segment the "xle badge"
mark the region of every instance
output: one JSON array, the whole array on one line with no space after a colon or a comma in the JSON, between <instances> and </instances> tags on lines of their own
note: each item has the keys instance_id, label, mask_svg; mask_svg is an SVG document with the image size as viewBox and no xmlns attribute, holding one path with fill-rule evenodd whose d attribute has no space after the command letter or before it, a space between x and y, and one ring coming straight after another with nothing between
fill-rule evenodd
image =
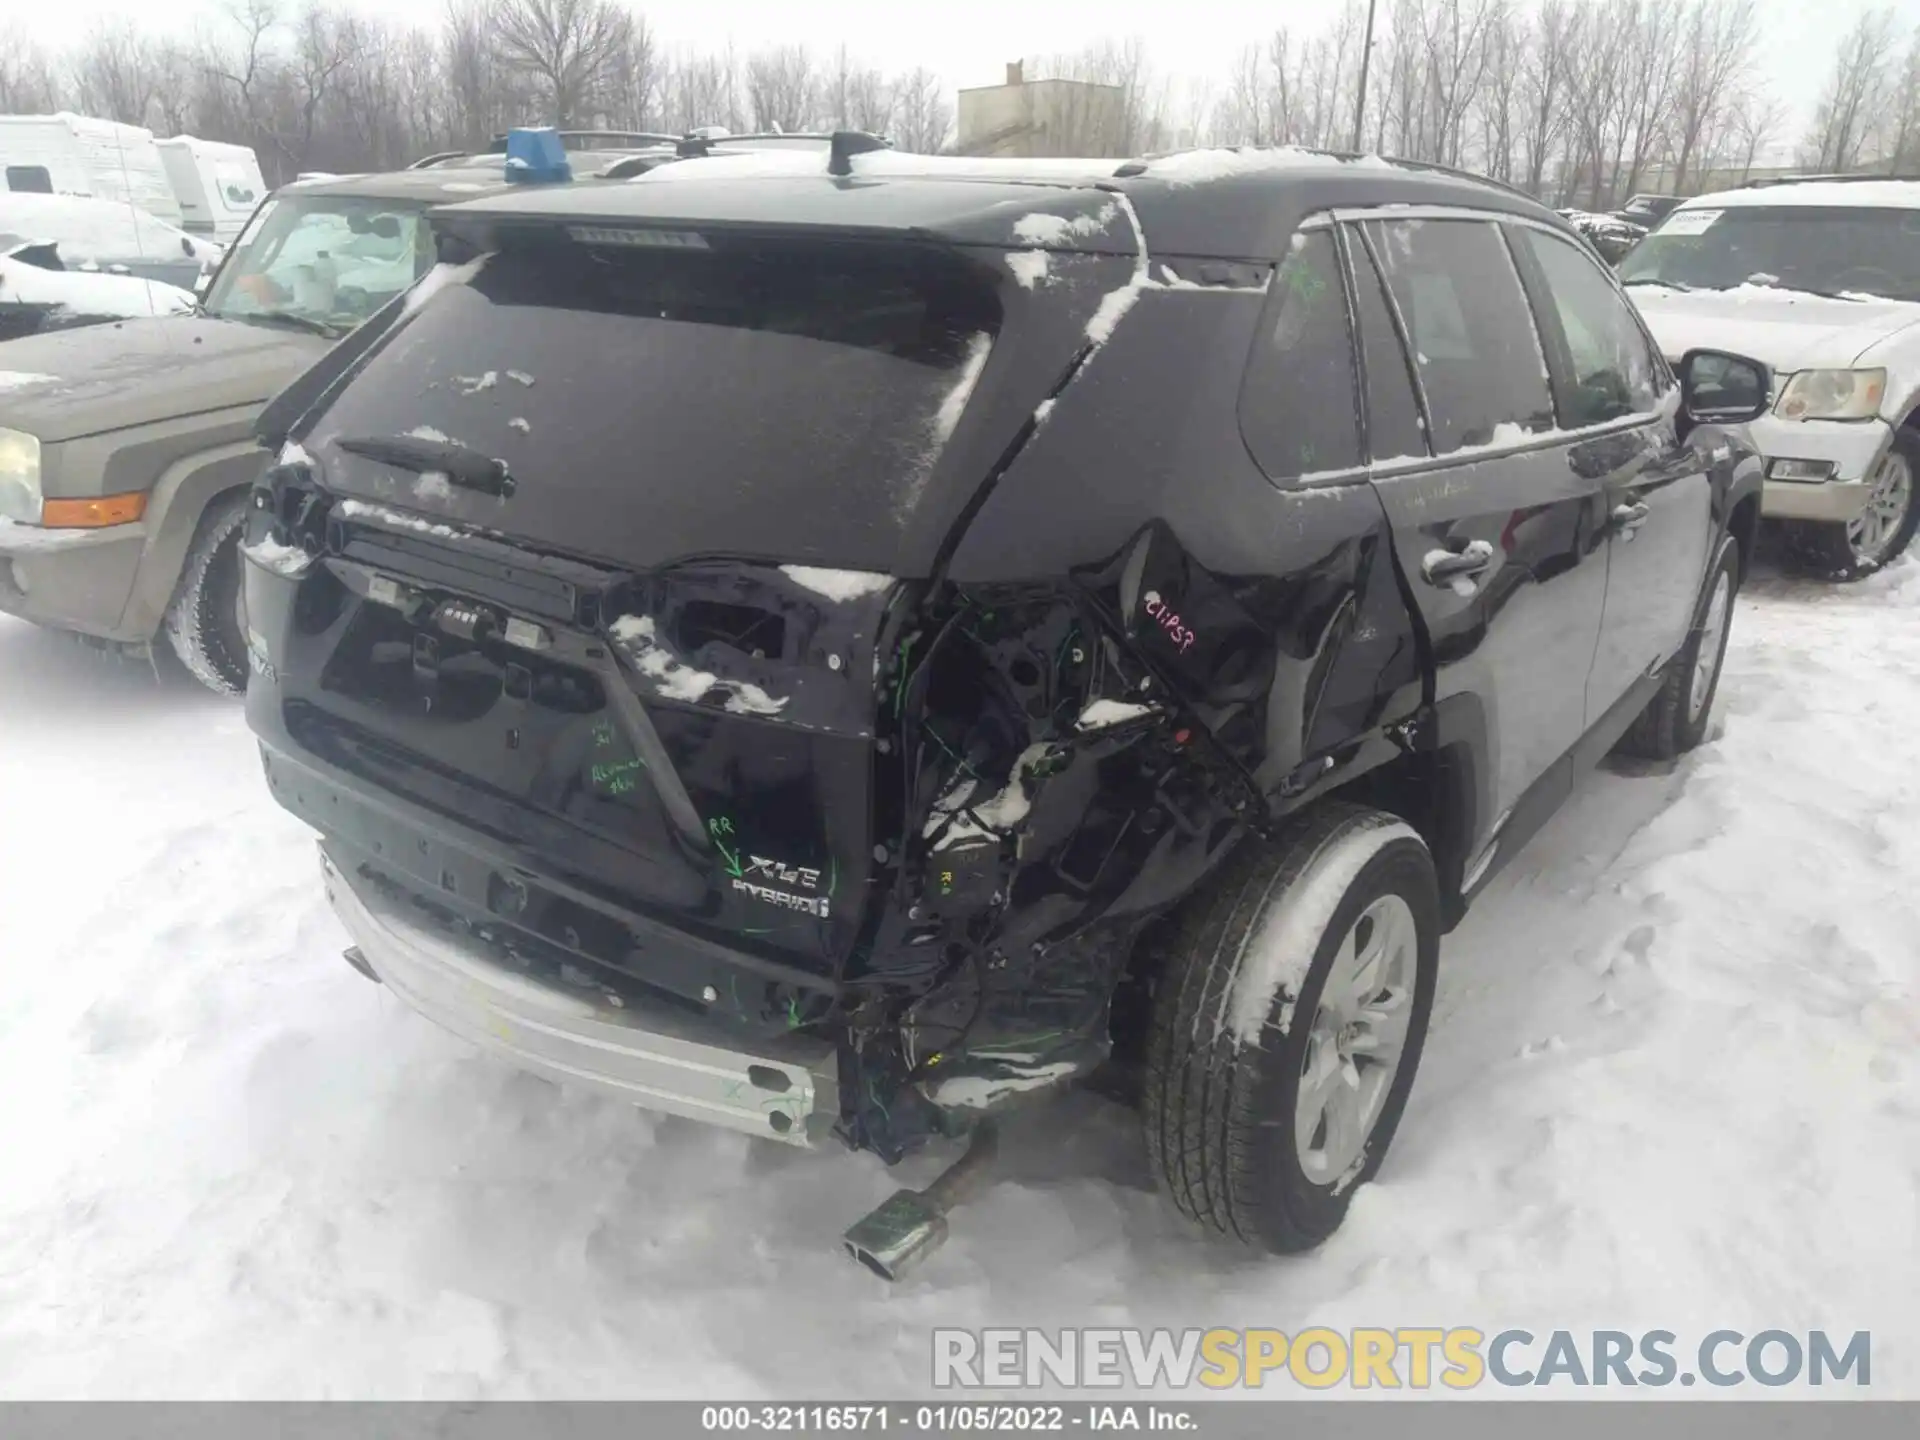
<instances>
[{"instance_id":1,"label":"xle badge","mask_svg":"<svg viewBox=\"0 0 1920 1440\"><path fill-rule=\"evenodd\" d=\"M735 832L730 819L720 817L709 821L708 831L730 877L732 889L760 902L826 919L830 913L830 896L795 892L818 890L822 873L817 868L788 865L775 859L741 852L734 848Z\"/></svg>"}]
</instances>

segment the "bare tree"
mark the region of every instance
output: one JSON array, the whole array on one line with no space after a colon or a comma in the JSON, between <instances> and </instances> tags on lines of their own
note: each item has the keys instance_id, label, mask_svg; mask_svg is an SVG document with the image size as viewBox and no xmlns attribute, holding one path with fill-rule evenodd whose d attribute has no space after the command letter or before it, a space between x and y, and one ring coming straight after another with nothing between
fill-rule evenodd
<instances>
[{"instance_id":1,"label":"bare tree","mask_svg":"<svg viewBox=\"0 0 1920 1440\"><path fill-rule=\"evenodd\" d=\"M154 53L130 22L123 20L96 25L72 59L75 88L82 105L91 114L127 124L144 125L161 79Z\"/></svg>"},{"instance_id":2,"label":"bare tree","mask_svg":"<svg viewBox=\"0 0 1920 1440\"><path fill-rule=\"evenodd\" d=\"M889 134L893 127L896 108L894 88L877 69L865 68L854 71L849 82L845 123L851 128L875 134Z\"/></svg>"},{"instance_id":3,"label":"bare tree","mask_svg":"<svg viewBox=\"0 0 1920 1440\"><path fill-rule=\"evenodd\" d=\"M1565 0L1543 0L1525 30L1519 60L1519 94L1525 105L1521 140L1523 183L1530 192L1543 195L1548 164L1565 137L1569 125L1567 97L1572 83L1571 67L1573 52L1584 41L1583 12Z\"/></svg>"},{"instance_id":4,"label":"bare tree","mask_svg":"<svg viewBox=\"0 0 1920 1440\"><path fill-rule=\"evenodd\" d=\"M893 82L894 114L892 136L899 149L914 153L937 153L945 147L952 129L953 112L938 78L931 70L921 67L908 72Z\"/></svg>"},{"instance_id":5,"label":"bare tree","mask_svg":"<svg viewBox=\"0 0 1920 1440\"><path fill-rule=\"evenodd\" d=\"M1806 146L1814 164L1827 171L1851 170L1859 164L1871 136L1872 120L1885 98L1895 41L1895 14L1891 8L1866 12L1842 38Z\"/></svg>"},{"instance_id":6,"label":"bare tree","mask_svg":"<svg viewBox=\"0 0 1920 1440\"><path fill-rule=\"evenodd\" d=\"M1750 179L1762 152L1779 137L1787 117L1786 108L1776 96L1761 97L1749 91L1744 91L1735 97L1731 110L1729 129L1739 167L1737 183L1744 184Z\"/></svg>"},{"instance_id":7,"label":"bare tree","mask_svg":"<svg viewBox=\"0 0 1920 1440\"><path fill-rule=\"evenodd\" d=\"M45 50L32 40L19 25L10 21L5 28L0 28L0 111L11 114L49 113L59 109L63 89L53 64Z\"/></svg>"},{"instance_id":8,"label":"bare tree","mask_svg":"<svg viewBox=\"0 0 1920 1440\"><path fill-rule=\"evenodd\" d=\"M1427 157L1452 166L1461 164L1466 120L1488 69L1488 34L1497 12L1495 0L1435 0L1435 10L1424 38L1424 45L1432 120Z\"/></svg>"},{"instance_id":9,"label":"bare tree","mask_svg":"<svg viewBox=\"0 0 1920 1440\"><path fill-rule=\"evenodd\" d=\"M668 89L672 98L667 108L670 129L679 130L716 125L738 132L746 126L737 67L730 49L720 54L684 57L674 69Z\"/></svg>"},{"instance_id":10,"label":"bare tree","mask_svg":"<svg viewBox=\"0 0 1920 1440\"><path fill-rule=\"evenodd\" d=\"M576 124L603 100L612 74L630 44L633 16L609 0L502 0L490 13L493 47L505 66L532 79L544 117L563 129Z\"/></svg>"},{"instance_id":11,"label":"bare tree","mask_svg":"<svg viewBox=\"0 0 1920 1440\"><path fill-rule=\"evenodd\" d=\"M1754 0L1690 0L1681 32L1682 54L1673 113L1674 162L1673 177L1676 193L1684 194L1700 148L1710 132L1724 123L1728 96L1750 67L1756 30Z\"/></svg>"},{"instance_id":12,"label":"bare tree","mask_svg":"<svg viewBox=\"0 0 1920 1440\"><path fill-rule=\"evenodd\" d=\"M664 123L660 116L665 104L665 64L651 27L637 14L633 19L626 45L613 61L609 71L607 102L611 117L623 126L644 130L657 128Z\"/></svg>"},{"instance_id":13,"label":"bare tree","mask_svg":"<svg viewBox=\"0 0 1920 1440\"><path fill-rule=\"evenodd\" d=\"M761 131L797 132L812 129L819 87L810 53L802 46L781 46L749 57L745 81L754 124Z\"/></svg>"},{"instance_id":14,"label":"bare tree","mask_svg":"<svg viewBox=\"0 0 1920 1440\"><path fill-rule=\"evenodd\" d=\"M215 85L213 112L215 128L230 138L257 148L266 136L265 95L273 74L272 34L278 20L273 0L242 0L228 15L238 36L230 49L216 49L209 54L205 65Z\"/></svg>"},{"instance_id":15,"label":"bare tree","mask_svg":"<svg viewBox=\"0 0 1920 1440\"><path fill-rule=\"evenodd\" d=\"M1901 62L1893 89L1892 103L1888 108L1887 142L1883 147L1883 155L1896 173L1909 173L1920 160L1920 30L1916 28Z\"/></svg>"}]
</instances>

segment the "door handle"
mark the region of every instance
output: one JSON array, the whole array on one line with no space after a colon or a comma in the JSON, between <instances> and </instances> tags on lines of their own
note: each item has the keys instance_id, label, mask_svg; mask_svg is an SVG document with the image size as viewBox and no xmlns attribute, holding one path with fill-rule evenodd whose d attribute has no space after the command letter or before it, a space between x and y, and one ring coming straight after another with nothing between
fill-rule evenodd
<instances>
[{"instance_id":1,"label":"door handle","mask_svg":"<svg viewBox=\"0 0 1920 1440\"><path fill-rule=\"evenodd\" d=\"M1610 513L1610 523L1616 530L1627 532L1635 530L1649 518L1651 512L1649 506L1642 502L1617 505Z\"/></svg>"},{"instance_id":2,"label":"door handle","mask_svg":"<svg viewBox=\"0 0 1920 1440\"><path fill-rule=\"evenodd\" d=\"M1448 585L1458 579L1480 573L1491 566L1494 554L1492 545L1484 540L1474 540L1458 547L1430 550L1421 561L1422 577L1431 584Z\"/></svg>"}]
</instances>

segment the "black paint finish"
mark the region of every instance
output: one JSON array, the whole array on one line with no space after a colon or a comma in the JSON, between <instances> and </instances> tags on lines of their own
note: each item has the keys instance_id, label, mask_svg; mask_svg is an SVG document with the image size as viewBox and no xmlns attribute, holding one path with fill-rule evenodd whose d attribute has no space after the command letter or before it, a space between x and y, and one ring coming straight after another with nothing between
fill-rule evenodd
<instances>
[{"instance_id":1,"label":"black paint finish","mask_svg":"<svg viewBox=\"0 0 1920 1440\"><path fill-rule=\"evenodd\" d=\"M725 476L677 475L678 506L593 529L591 507L533 512L534 486L507 501L395 491L330 444L329 406L354 404L358 359L304 388L320 408L290 429L316 458L274 469L256 492L250 538L305 549L307 567L247 565L256 672L246 702L276 796L433 917L602 991L636 990L752 1032L807 1026L841 1044L845 1139L892 1157L977 1111L1090 1070L1108 1054L1112 1002L1140 932L1201 883L1237 842L1336 789L1398 811L1426 835L1451 891L1449 911L1546 816L1686 633L1712 540L1758 495L1757 464L1675 414L1496 450L1274 483L1242 439L1243 378L1281 303L1268 283L1302 214L1366 197L1486 203L1486 186L1386 170L1375 190L1331 166L1192 186L1128 179L1135 218L1106 191L1060 186L806 188L799 222L819 245L843 199L859 242L935 246L934 268L996 286L997 336L942 452L884 545L845 558L882 576L829 586L782 568L780 512L757 513L724 545ZM775 224L752 195L661 186L672 194L604 201L739 227ZM1018 220L1084 221L1087 253L1053 252L1041 284L1005 263ZM454 222L482 240L538 246L541 201L522 197ZM362 355L405 361L406 317L392 314ZM1211 206L1242 240L1229 264L1200 232ZM1191 248L1133 256L1132 219ZM566 427L553 426L545 472L563 485ZM832 528L806 526L813 565ZM1408 363L1380 350L1376 325L1365 363ZM1644 503L1646 520L1625 528L1615 512ZM800 435L819 417L774 415ZM1161 265L1202 284L1156 283ZM1507 197L1498 214L1545 214Z\"/></svg>"}]
</instances>

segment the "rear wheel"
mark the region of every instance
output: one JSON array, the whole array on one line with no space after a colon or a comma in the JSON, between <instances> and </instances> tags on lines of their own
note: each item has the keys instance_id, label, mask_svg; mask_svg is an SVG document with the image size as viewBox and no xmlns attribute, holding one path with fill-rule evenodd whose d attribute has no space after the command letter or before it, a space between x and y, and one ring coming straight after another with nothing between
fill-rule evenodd
<instances>
[{"instance_id":1,"label":"rear wheel","mask_svg":"<svg viewBox=\"0 0 1920 1440\"><path fill-rule=\"evenodd\" d=\"M1904 428L1896 432L1893 444L1871 472L1867 504L1854 519L1843 524L1792 521L1786 528L1786 540L1796 559L1811 572L1836 580L1854 580L1870 575L1904 553L1920 525L1920 437Z\"/></svg>"},{"instance_id":2,"label":"rear wheel","mask_svg":"<svg viewBox=\"0 0 1920 1440\"><path fill-rule=\"evenodd\" d=\"M237 696L245 692L248 670L246 643L247 624L239 547L246 517L245 494L214 502L202 518L164 624L171 646L187 669L203 684L221 694Z\"/></svg>"},{"instance_id":3,"label":"rear wheel","mask_svg":"<svg viewBox=\"0 0 1920 1440\"><path fill-rule=\"evenodd\" d=\"M1427 848L1409 827L1383 812L1332 803L1303 818L1273 844L1251 847L1187 910L1173 935L1154 996L1144 1108L1147 1150L1175 1207L1210 1230L1283 1254L1312 1248L1338 1229L1356 1186L1373 1177L1392 1139L1417 1071L1434 990L1440 928L1437 888Z\"/></svg>"},{"instance_id":4,"label":"rear wheel","mask_svg":"<svg viewBox=\"0 0 1920 1440\"><path fill-rule=\"evenodd\" d=\"M1669 760L1698 746L1705 738L1730 635L1730 626L1740 575L1738 546L1730 539L1723 541L1693 627L1682 650L1669 665L1661 687L1616 747L1621 752L1644 759Z\"/></svg>"}]
</instances>

